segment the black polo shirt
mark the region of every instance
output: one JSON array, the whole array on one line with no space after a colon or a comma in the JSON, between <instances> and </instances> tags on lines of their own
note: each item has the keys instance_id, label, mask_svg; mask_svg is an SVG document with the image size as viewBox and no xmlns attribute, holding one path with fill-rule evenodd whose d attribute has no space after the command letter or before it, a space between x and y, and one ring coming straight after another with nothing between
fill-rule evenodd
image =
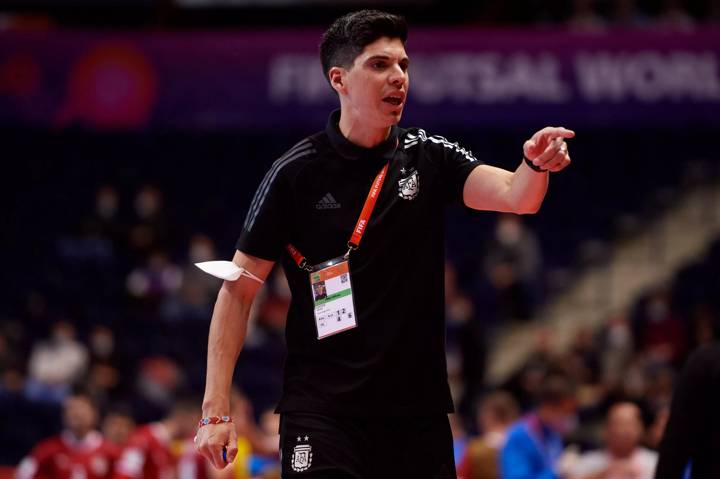
<instances>
[{"instance_id":1,"label":"black polo shirt","mask_svg":"<svg viewBox=\"0 0 720 479\"><path fill-rule=\"evenodd\" d=\"M282 262L292 293L286 328L288 354L285 363L283 392L277 411L309 411L343 415L413 415L454 411L447 381L444 326L444 267L443 210L446 202L461 201L464 182L473 168L481 164L470 152L438 136L428 136L422 129L393 127L387 140L371 150L349 142L338 129L339 110L332 113L325 130L302 140L272 165L252 201L237 247L243 253L269 260ZM389 162L390 168L359 248L350 255L350 268L358 327L318 340L313 311L313 298L307 271L300 270L284 247L291 242L313 265L343 255L372 183L380 169Z\"/></svg>"}]
</instances>

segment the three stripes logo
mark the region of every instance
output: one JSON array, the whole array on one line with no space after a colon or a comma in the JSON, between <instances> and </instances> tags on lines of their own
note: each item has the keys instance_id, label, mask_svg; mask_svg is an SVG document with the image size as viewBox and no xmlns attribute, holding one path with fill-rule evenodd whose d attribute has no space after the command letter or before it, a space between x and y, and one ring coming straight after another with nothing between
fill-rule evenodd
<instances>
[{"instance_id":1,"label":"three stripes logo","mask_svg":"<svg viewBox=\"0 0 720 479\"><path fill-rule=\"evenodd\" d=\"M331 193L327 193L316 203L315 208L319 210L336 209L341 208L341 204L337 202Z\"/></svg>"}]
</instances>

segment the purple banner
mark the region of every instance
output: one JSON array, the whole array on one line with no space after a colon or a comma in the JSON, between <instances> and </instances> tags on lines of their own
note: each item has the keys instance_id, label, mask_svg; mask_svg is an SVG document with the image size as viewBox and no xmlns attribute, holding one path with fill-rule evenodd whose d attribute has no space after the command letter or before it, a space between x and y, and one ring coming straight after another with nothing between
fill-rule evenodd
<instances>
[{"instance_id":1,"label":"purple banner","mask_svg":"<svg viewBox=\"0 0 720 479\"><path fill-rule=\"evenodd\" d=\"M55 128L80 127L94 129L195 129L295 127L310 123L320 126L337 101L322 74L317 53L319 30L193 33L7 32L0 34L0 126L26 125ZM547 124L580 125L646 125L717 124L720 113L720 29L701 29L690 33L642 31L578 34L550 31L487 31L471 29L425 29L413 28L407 48L411 61L410 97L403 125L507 126Z\"/></svg>"}]
</instances>

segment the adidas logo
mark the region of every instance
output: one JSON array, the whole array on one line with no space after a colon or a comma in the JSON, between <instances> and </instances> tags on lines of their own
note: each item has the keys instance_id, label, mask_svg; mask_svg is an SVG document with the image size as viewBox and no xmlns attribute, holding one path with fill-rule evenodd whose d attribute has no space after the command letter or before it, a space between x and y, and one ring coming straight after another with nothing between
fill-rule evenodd
<instances>
[{"instance_id":1,"label":"adidas logo","mask_svg":"<svg viewBox=\"0 0 720 479\"><path fill-rule=\"evenodd\" d=\"M315 206L317 210L333 209L337 209L341 208L341 204L338 203L332 195L331 193L327 193L326 195L317 202Z\"/></svg>"}]
</instances>

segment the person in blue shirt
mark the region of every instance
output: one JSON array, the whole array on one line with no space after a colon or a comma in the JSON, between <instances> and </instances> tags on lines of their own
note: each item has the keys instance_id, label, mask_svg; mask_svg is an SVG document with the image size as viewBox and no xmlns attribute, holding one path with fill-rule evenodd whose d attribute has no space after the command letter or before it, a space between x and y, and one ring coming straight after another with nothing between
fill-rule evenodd
<instances>
[{"instance_id":1,"label":"person in blue shirt","mask_svg":"<svg viewBox=\"0 0 720 479\"><path fill-rule=\"evenodd\" d=\"M569 431L574 425L577 402L574 387L570 379L560 373L549 373L543 382L538 395L536 409L523 417L511 427L500 455L501 477L505 479L562 479L557 470L558 462L563 451L562 435Z\"/></svg>"}]
</instances>

